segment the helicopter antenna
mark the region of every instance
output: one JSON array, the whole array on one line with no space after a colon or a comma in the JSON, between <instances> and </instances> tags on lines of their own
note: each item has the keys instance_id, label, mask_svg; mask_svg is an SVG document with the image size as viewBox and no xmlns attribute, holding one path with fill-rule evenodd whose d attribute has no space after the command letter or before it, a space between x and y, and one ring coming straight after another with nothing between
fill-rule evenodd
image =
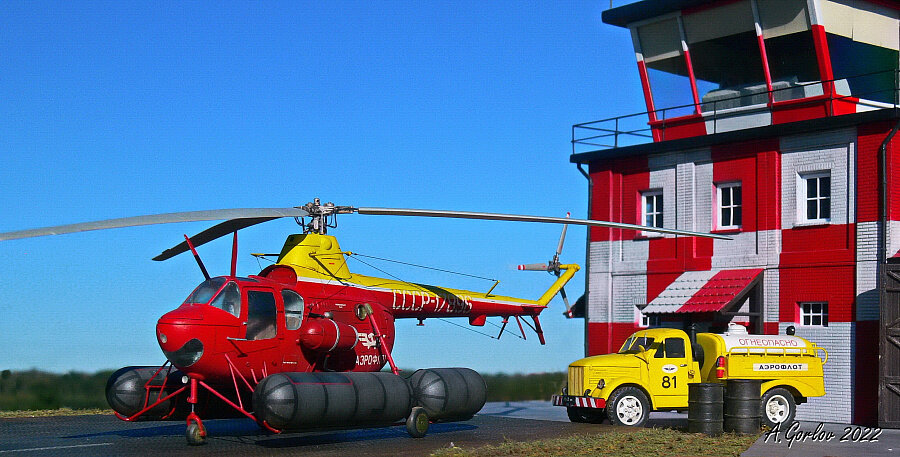
<instances>
[{"instance_id":1,"label":"helicopter antenna","mask_svg":"<svg viewBox=\"0 0 900 457\"><path fill-rule=\"evenodd\" d=\"M233 234L232 258L231 259L231 276L236 278L237 255L238 241L237 230Z\"/></svg>"},{"instance_id":2,"label":"helicopter antenna","mask_svg":"<svg viewBox=\"0 0 900 457\"><path fill-rule=\"evenodd\" d=\"M195 248L189 237L185 233L184 237L188 246L193 254L194 257L204 276L206 280L210 280L210 276L207 270Z\"/></svg>"}]
</instances>

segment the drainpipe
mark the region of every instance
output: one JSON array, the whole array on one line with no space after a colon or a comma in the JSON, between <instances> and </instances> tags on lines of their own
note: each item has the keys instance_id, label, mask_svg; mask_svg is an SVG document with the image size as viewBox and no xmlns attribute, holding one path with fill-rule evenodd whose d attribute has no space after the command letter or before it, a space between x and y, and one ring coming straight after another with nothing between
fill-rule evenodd
<instances>
[{"instance_id":1,"label":"drainpipe","mask_svg":"<svg viewBox=\"0 0 900 457\"><path fill-rule=\"evenodd\" d=\"M587 230L585 253L586 251L585 264L584 309L584 355L588 356L588 341L589 303L589 284L591 264L590 263L590 226ZM577 167L579 171L588 181L588 191L587 218L590 219L591 214L593 187L593 182L588 172L584 170L581 163L577 163Z\"/></svg>"},{"instance_id":2,"label":"drainpipe","mask_svg":"<svg viewBox=\"0 0 900 457\"><path fill-rule=\"evenodd\" d=\"M888 145L900 128L900 119L882 142L879 148L879 152L881 164L881 204L882 208L881 217L881 223L882 229L881 238L881 242L883 254L882 259L882 263L886 264L888 257L888 249L887 240L889 227L888 224L889 199L888 180L887 163L886 154Z\"/></svg>"}]
</instances>

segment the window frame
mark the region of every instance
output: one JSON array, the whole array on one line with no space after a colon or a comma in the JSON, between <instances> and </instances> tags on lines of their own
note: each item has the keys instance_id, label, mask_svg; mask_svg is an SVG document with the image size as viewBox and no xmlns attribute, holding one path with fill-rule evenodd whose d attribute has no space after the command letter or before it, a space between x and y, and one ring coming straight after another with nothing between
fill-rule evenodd
<instances>
[{"instance_id":1,"label":"window frame","mask_svg":"<svg viewBox=\"0 0 900 457\"><path fill-rule=\"evenodd\" d=\"M659 314L644 314L640 308L635 308L637 315L637 326L640 328L652 328L659 327L661 322Z\"/></svg>"},{"instance_id":2,"label":"window frame","mask_svg":"<svg viewBox=\"0 0 900 457\"><path fill-rule=\"evenodd\" d=\"M824 301L812 301L810 302L798 302L799 312L799 320L798 325L802 327L828 328L828 302ZM813 308L814 305L819 305L819 310L814 312ZM819 317L819 323L817 324L813 323L815 317ZM809 318L808 323L806 318Z\"/></svg>"},{"instance_id":3,"label":"window frame","mask_svg":"<svg viewBox=\"0 0 900 457\"><path fill-rule=\"evenodd\" d=\"M664 228L664 219L665 205L663 189L651 189L640 192L641 209L640 207L640 220L637 225L656 228ZM641 235L647 237L659 237L663 235L659 232L641 231ZM647 208L648 197L653 197L653 211L648 213ZM648 225L648 220L646 219L652 215L654 223L659 225Z\"/></svg>"},{"instance_id":4,"label":"window frame","mask_svg":"<svg viewBox=\"0 0 900 457\"><path fill-rule=\"evenodd\" d=\"M742 181L730 181L732 182L715 183L716 198L715 209L715 229L724 231L741 230L743 223L743 202ZM723 224L723 212L726 208L731 210L731 220L732 224ZM726 207L723 203L723 190L728 189L730 194L731 204ZM735 205L733 188L738 188L741 194L740 203ZM741 215L739 217L741 224L734 224L736 211Z\"/></svg>"},{"instance_id":5,"label":"window frame","mask_svg":"<svg viewBox=\"0 0 900 457\"><path fill-rule=\"evenodd\" d=\"M808 172L798 172L797 177L797 217L798 225L822 225L831 223L833 206L833 191L831 170L820 170ZM808 184L810 180L817 180L817 196L810 198L808 192ZM810 200L816 200L816 212L817 218L809 218L807 211ZM821 178L828 178L828 197L822 197L821 186ZM828 208L828 217L821 217L823 212L822 202L827 202Z\"/></svg>"},{"instance_id":6,"label":"window frame","mask_svg":"<svg viewBox=\"0 0 900 457\"><path fill-rule=\"evenodd\" d=\"M289 289L282 289L281 296L285 314L285 329L290 331L299 329L302 325L305 312L305 299L298 293ZM297 302L289 300L289 296L296 296L299 300L299 309L294 309L292 305ZM291 324L294 317L296 320L296 325Z\"/></svg>"}]
</instances>

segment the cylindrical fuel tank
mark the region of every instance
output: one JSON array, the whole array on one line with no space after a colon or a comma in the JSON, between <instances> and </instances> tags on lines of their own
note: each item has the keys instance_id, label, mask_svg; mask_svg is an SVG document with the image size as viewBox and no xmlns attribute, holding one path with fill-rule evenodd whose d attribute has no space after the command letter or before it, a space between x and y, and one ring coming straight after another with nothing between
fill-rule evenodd
<instances>
[{"instance_id":1,"label":"cylindrical fuel tank","mask_svg":"<svg viewBox=\"0 0 900 457\"><path fill-rule=\"evenodd\" d=\"M356 330L353 326L330 319L308 319L300 329L300 335L299 339L302 345L308 349L319 352L329 352L343 350L348 350L354 348L358 340L358 334Z\"/></svg>"},{"instance_id":2,"label":"cylindrical fuel tank","mask_svg":"<svg viewBox=\"0 0 900 457\"><path fill-rule=\"evenodd\" d=\"M436 421L457 421L468 420L483 407L486 401L486 384L481 376L473 370L466 368L434 368L417 370L409 379L417 405L425 408L429 418Z\"/></svg>"},{"instance_id":3,"label":"cylindrical fuel tank","mask_svg":"<svg viewBox=\"0 0 900 457\"><path fill-rule=\"evenodd\" d=\"M253 404L257 418L278 429L298 429L328 427L332 426L383 425L395 423L406 418L414 405L410 386L405 379L391 373L381 372L344 372L340 373L281 373L268 376L259 383L254 393Z\"/></svg>"},{"instance_id":4,"label":"cylindrical fuel tank","mask_svg":"<svg viewBox=\"0 0 900 457\"><path fill-rule=\"evenodd\" d=\"M157 372L159 367L133 367L122 368L113 373L107 381L106 390L107 402L113 410L124 416L129 417L156 401L160 396L161 389L146 389L147 382L152 380L150 386L166 386L164 396L183 386L181 379L184 373L173 369L168 375L166 369ZM141 419L151 420L158 419L170 414L174 407L174 399L169 399L144 414ZM149 398L144 401L149 391Z\"/></svg>"}]
</instances>

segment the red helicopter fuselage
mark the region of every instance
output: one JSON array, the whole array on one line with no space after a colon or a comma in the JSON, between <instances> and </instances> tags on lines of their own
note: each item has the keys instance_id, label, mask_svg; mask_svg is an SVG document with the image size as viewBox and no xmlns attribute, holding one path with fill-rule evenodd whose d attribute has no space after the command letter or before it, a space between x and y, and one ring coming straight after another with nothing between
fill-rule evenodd
<instances>
[{"instance_id":1,"label":"red helicopter fuselage","mask_svg":"<svg viewBox=\"0 0 900 457\"><path fill-rule=\"evenodd\" d=\"M488 316L516 317L529 316L535 320L555 292L553 286L541 300L534 301L378 278L350 273L346 265L346 256L354 254L341 251L334 236L307 234L289 236L277 263L266 268L257 276L244 277L224 276L211 278L196 288L182 305L158 319L156 338L167 359L188 377L216 384L231 384L237 374L254 383L268 375L283 372L346 371L368 372L379 371L391 360L390 354L395 342L394 319L401 318L468 317L471 325L483 325ZM578 268L572 265L567 276L559 279L560 287Z\"/></svg>"}]
</instances>

